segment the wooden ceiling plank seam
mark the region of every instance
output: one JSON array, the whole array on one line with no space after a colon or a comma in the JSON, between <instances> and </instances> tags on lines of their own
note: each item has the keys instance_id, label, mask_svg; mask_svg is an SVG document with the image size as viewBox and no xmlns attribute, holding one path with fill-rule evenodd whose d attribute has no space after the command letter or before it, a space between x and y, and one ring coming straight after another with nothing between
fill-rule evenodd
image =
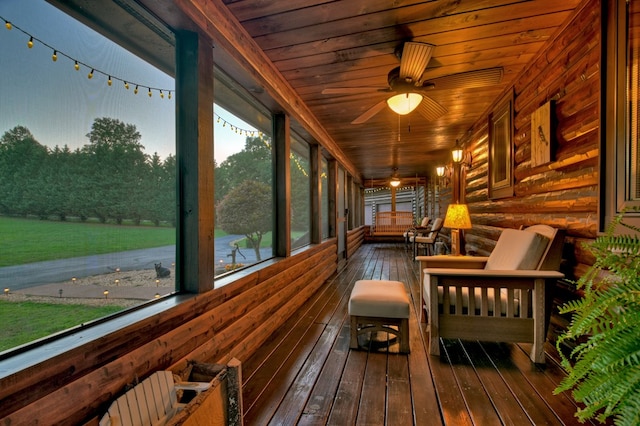
<instances>
[{"instance_id":1,"label":"wooden ceiling plank seam","mask_svg":"<svg viewBox=\"0 0 640 426\"><path fill-rule=\"evenodd\" d=\"M406 39L408 35L415 33L414 26L418 29L428 27L431 33L447 32L462 27L476 27L503 22L507 22L534 16L542 10L547 14L560 13L570 13L573 8L570 1L559 2L555 0L537 0L533 8L531 2L513 4L506 6L497 13L496 8L476 10L468 12L432 17L424 19L428 14L417 10L418 6L398 9L404 13L403 18L383 12L376 14L363 15L334 21L307 26L302 30L291 30L268 34L254 38L257 44L265 51L278 47L288 46L294 40L298 43L304 43L353 34L355 29L370 28L375 28L377 32L388 32L399 37L399 41Z\"/></svg>"},{"instance_id":2,"label":"wooden ceiling plank seam","mask_svg":"<svg viewBox=\"0 0 640 426\"><path fill-rule=\"evenodd\" d=\"M570 14L566 10L546 16L543 26L535 15L527 18L523 18L511 21L503 21L478 27L462 26L446 31L437 32L427 25L418 27L417 23L409 28L413 35L412 41L428 42L437 46L449 43L453 40L478 40L484 38L488 38L498 35L519 33L524 34L532 28L554 28L563 23ZM386 29L380 30L369 30L343 36L336 36L329 38L302 43L289 44L283 47L264 50L274 63L282 60L308 56L311 52L315 54L347 50L365 45L374 46L384 43L400 43L402 39L395 36L396 32Z\"/></svg>"}]
</instances>

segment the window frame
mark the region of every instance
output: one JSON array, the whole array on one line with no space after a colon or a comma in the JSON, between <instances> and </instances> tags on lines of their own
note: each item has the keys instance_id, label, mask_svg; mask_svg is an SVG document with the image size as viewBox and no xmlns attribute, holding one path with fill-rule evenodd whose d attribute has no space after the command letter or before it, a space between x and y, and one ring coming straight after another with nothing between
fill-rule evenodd
<instances>
[{"instance_id":1,"label":"window frame","mask_svg":"<svg viewBox=\"0 0 640 426\"><path fill-rule=\"evenodd\" d=\"M489 151L488 168L488 193L490 199L497 199L511 197L514 195L513 162L513 91L509 91L501 100L490 114L488 118ZM504 178L499 178L496 173L500 170L504 170L505 174ZM497 158L500 153L504 154L502 158ZM501 127L503 131L496 131L500 129Z\"/></svg>"},{"instance_id":2,"label":"window frame","mask_svg":"<svg viewBox=\"0 0 640 426\"><path fill-rule=\"evenodd\" d=\"M601 91L600 172L600 210L598 219L598 232L604 232L616 215L628 209L640 207L640 200L632 200L630 196L631 189L629 184L631 175L629 128L627 121L627 25L628 21L626 0L609 0L602 4L602 20ZM625 211L625 222L640 227L640 213ZM631 233L627 227L616 230L619 233Z\"/></svg>"}]
</instances>

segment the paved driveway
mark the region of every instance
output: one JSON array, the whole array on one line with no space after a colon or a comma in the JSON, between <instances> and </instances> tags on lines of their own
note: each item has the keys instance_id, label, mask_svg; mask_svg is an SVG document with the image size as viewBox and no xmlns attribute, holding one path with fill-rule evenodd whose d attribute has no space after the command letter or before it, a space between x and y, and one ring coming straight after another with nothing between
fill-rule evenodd
<instances>
[{"instance_id":1,"label":"paved driveway","mask_svg":"<svg viewBox=\"0 0 640 426\"><path fill-rule=\"evenodd\" d=\"M175 245L161 247L128 251L114 253L32 263L0 268L0 288L9 288L13 290L18 290L44 284L68 281L74 276L78 278L114 272L119 267L121 271L134 270L153 269L155 263L161 263L166 266L171 265L175 260ZM232 243L243 237L234 234L215 239L215 262L231 263ZM236 263L254 263L256 259L254 250L242 248L236 254ZM265 259L271 256L271 248L261 249L261 258Z\"/></svg>"}]
</instances>

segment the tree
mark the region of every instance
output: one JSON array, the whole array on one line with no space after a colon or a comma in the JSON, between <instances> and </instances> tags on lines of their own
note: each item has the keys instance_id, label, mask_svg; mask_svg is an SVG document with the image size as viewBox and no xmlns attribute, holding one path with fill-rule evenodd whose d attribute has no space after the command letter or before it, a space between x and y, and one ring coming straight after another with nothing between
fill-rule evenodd
<instances>
[{"instance_id":1,"label":"tree","mask_svg":"<svg viewBox=\"0 0 640 426\"><path fill-rule=\"evenodd\" d=\"M241 234L247 237L255 251L257 260L261 261L260 246L263 235L272 229L272 203L271 186L263 182L247 180L231 190L217 206L217 223L224 231L230 234Z\"/></svg>"},{"instance_id":2,"label":"tree","mask_svg":"<svg viewBox=\"0 0 640 426\"><path fill-rule=\"evenodd\" d=\"M0 141L0 212L8 214L19 214L24 215L36 211L40 211L42 206L37 205L37 201L32 192L38 188L40 174L48 154L47 148L39 143L27 128L23 126L17 126L4 133Z\"/></svg>"},{"instance_id":3,"label":"tree","mask_svg":"<svg viewBox=\"0 0 640 426\"><path fill-rule=\"evenodd\" d=\"M145 164L147 157L140 142L141 136L134 125L124 123L116 119L104 117L95 119L91 131L86 135L91 143L82 148L89 156L91 166L88 170L90 174L90 186L93 190L86 202L94 207L94 213L103 222L110 218L114 218L119 223L126 217L139 220L142 213L138 202L143 196L143 181L146 169Z\"/></svg>"},{"instance_id":4,"label":"tree","mask_svg":"<svg viewBox=\"0 0 640 426\"><path fill-rule=\"evenodd\" d=\"M260 137L247 137L245 141L245 146L243 150L237 153L231 155L220 164L220 166L215 168L215 199L217 203L224 198L231 190L243 182L250 180L270 183L272 180L272 155L270 146Z\"/></svg>"}]
</instances>

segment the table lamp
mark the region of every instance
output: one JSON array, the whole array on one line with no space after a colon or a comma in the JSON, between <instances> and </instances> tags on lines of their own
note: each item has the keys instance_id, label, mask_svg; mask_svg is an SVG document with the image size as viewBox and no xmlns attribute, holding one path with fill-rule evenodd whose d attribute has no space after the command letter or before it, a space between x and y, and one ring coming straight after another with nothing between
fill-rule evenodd
<instances>
[{"instance_id":1,"label":"table lamp","mask_svg":"<svg viewBox=\"0 0 640 426\"><path fill-rule=\"evenodd\" d=\"M448 207L443 226L451 229L451 240L452 254L456 256L460 256L460 229L471 229L472 227L468 208L466 204L459 204L450 204Z\"/></svg>"}]
</instances>

